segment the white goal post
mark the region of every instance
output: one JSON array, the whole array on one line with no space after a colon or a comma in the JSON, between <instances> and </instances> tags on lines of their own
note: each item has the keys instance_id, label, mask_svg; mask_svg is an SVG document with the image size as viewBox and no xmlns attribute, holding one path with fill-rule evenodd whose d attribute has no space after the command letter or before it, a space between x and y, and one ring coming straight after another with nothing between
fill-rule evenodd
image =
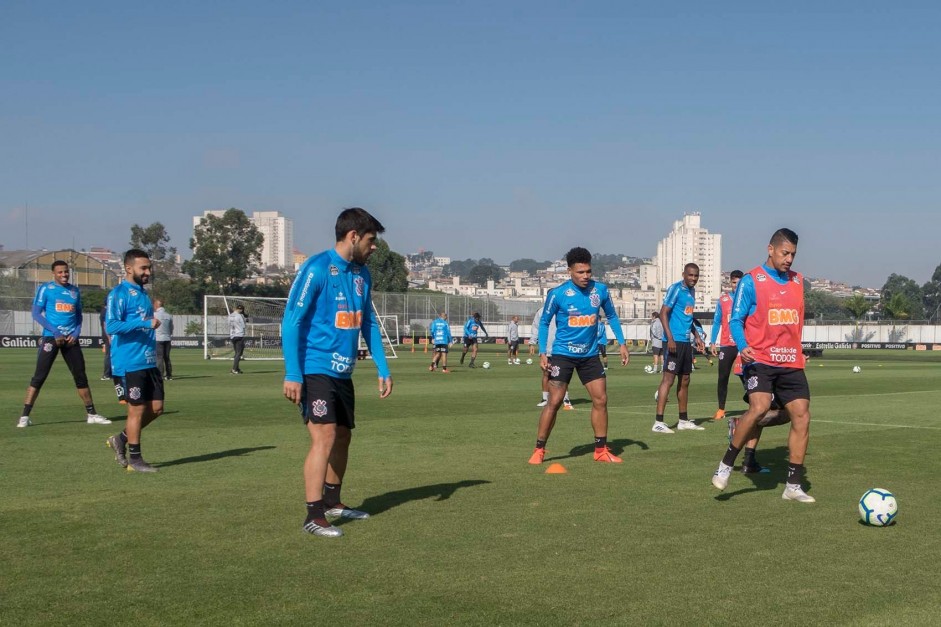
<instances>
[{"instance_id":1,"label":"white goal post","mask_svg":"<svg viewBox=\"0 0 941 627\"><path fill-rule=\"evenodd\" d=\"M230 339L229 316L238 305L242 306L246 318L245 327L243 360L283 360L281 336L281 327L287 298L230 296L220 295L204 295L203 325L204 359L231 359L235 355ZM380 323L385 351L387 358L396 358L394 345L387 329L392 326L394 343L398 344L398 324L396 316L379 316L373 304L374 314ZM366 347L361 335L359 345L363 351Z\"/></svg>"}]
</instances>

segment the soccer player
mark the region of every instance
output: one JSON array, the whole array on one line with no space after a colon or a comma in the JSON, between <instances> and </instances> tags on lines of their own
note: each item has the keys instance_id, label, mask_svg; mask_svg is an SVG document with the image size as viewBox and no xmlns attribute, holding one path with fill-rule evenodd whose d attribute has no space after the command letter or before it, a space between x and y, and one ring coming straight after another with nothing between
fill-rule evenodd
<instances>
[{"instance_id":1,"label":"soccer player","mask_svg":"<svg viewBox=\"0 0 941 627\"><path fill-rule=\"evenodd\" d=\"M464 346L460 362L462 365L469 348L471 351L471 359L469 365L470 368L475 368L475 361L478 350L478 331L482 331L488 339L489 335L481 321L481 317L479 312L473 312L471 316L464 326L464 331L463 342Z\"/></svg>"},{"instance_id":2,"label":"soccer player","mask_svg":"<svg viewBox=\"0 0 941 627\"><path fill-rule=\"evenodd\" d=\"M797 251L798 237L793 230L782 228L773 234L767 248L767 261L743 276L736 291L730 323L731 333L739 350L749 393L749 408L739 419L732 440L712 479L713 486L722 491L727 487L732 468L743 445L756 434L756 424L771 406L772 398L778 398L791 419L788 445L789 465L783 499L807 503L815 502L814 498L805 492L802 486L805 473L804 462L809 439L810 409L810 392L804 369L805 362L801 342L804 308L803 276L791 269Z\"/></svg>"},{"instance_id":3,"label":"soccer player","mask_svg":"<svg viewBox=\"0 0 941 627\"><path fill-rule=\"evenodd\" d=\"M549 398L549 371L541 368L542 390L542 400L535 406L540 407L544 407L548 404ZM555 319L552 319L549 325L548 336L545 344L547 357L551 359L552 355L552 345L554 344L556 332L556 324ZM537 311L534 318L532 326L535 339L538 347L538 332L544 308L540 307ZM571 402L567 388L563 398L563 410L573 410L574 408ZM551 293L551 289L547 294L547 300Z\"/></svg>"},{"instance_id":4,"label":"soccer player","mask_svg":"<svg viewBox=\"0 0 941 627\"><path fill-rule=\"evenodd\" d=\"M591 423L594 435L594 461L608 463L622 463L621 459L613 454L607 446L608 419L606 385L606 375L597 356L597 324L599 312L604 311L620 346L621 364L628 365L629 355L617 314L611 302L607 286L591 279L591 252L576 246L565 255L571 279L549 292L539 327L540 366L549 373L549 402L542 410L538 427L535 449L529 460L529 464L541 464L545 456L545 448L573 373L577 372L592 400ZM551 360L546 352L550 322L556 320L556 333Z\"/></svg>"},{"instance_id":5,"label":"soccer player","mask_svg":"<svg viewBox=\"0 0 941 627\"><path fill-rule=\"evenodd\" d=\"M770 471L758 463L756 455L757 446L764 428L789 423L790 417L786 409L777 398L772 395L770 409L758 418L755 436L746 442L744 450L744 459L740 469L743 474L751 474L766 473ZM745 391L743 398L744 402L749 403L747 382L743 374L741 359L737 358L733 367L733 371L740 379ZM737 418L730 416L728 420L729 428L729 441L732 442L737 425Z\"/></svg>"},{"instance_id":6,"label":"soccer player","mask_svg":"<svg viewBox=\"0 0 941 627\"><path fill-rule=\"evenodd\" d=\"M598 346L598 353L604 370L606 371L608 367L607 351L606 350L608 340L607 339L604 319L599 317L598 324L598 336L597 340Z\"/></svg>"},{"instance_id":7,"label":"soccer player","mask_svg":"<svg viewBox=\"0 0 941 627\"><path fill-rule=\"evenodd\" d=\"M507 343L508 347L507 352L508 365L519 365L520 361L518 357L519 337L519 329L518 324L519 320L519 316L513 316L508 326L507 338Z\"/></svg>"},{"instance_id":8,"label":"soccer player","mask_svg":"<svg viewBox=\"0 0 941 627\"><path fill-rule=\"evenodd\" d=\"M228 320L230 328L230 339L232 343L234 351L233 365L231 370L231 374L243 374L239 367L240 361L242 357L244 349L244 339L246 318L244 314L244 307L240 304L228 315Z\"/></svg>"},{"instance_id":9,"label":"soccer player","mask_svg":"<svg viewBox=\"0 0 941 627\"><path fill-rule=\"evenodd\" d=\"M697 264L689 263L684 267L683 279L671 285L666 294L659 316L667 341L662 378L657 393L657 407L655 421L651 431L656 433L671 434L675 432L663 422L663 416L671 387L678 376L677 395L679 415L677 430L694 430L701 431L705 429L688 418L688 393L693 356L693 345L690 340L695 302L695 286L698 282L700 270ZM693 334L696 347L701 351L705 348L699 334Z\"/></svg>"},{"instance_id":10,"label":"soccer player","mask_svg":"<svg viewBox=\"0 0 941 627\"><path fill-rule=\"evenodd\" d=\"M158 299L154 301L155 312L154 317L161 322L156 330L157 360L157 367L164 379L168 381L172 379L172 364L170 360L170 354L173 330L173 318L165 309L161 300Z\"/></svg>"},{"instance_id":11,"label":"soccer player","mask_svg":"<svg viewBox=\"0 0 941 627\"><path fill-rule=\"evenodd\" d=\"M734 293L744 273L739 270L735 270L730 273L730 291L722 294L716 303L710 342L712 356L718 356L719 362L717 390L718 408L713 420L721 420L725 415L725 407L728 389L728 382L738 355L738 350L731 335L729 327Z\"/></svg>"},{"instance_id":12,"label":"soccer player","mask_svg":"<svg viewBox=\"0 0 941 627\"><path fill-rule=\"evenodd\" d=\"M449 347L453 341L447 314L446 312L442 311L437 318L430 325L429 330L434 348L434 353L432 361L428 371L435 371L439 363L441 364L443 373L449 373L447 366L447 358Z\"/></svg>"},{"instance_id":13,"label":"soccer player","mask_svg":"<svg viewBox=\"0 0 941 627\"><path fill-rule=\"evenodd\" d=\"M109 293L107 303L107 329L112 338L112 367L114 375L122 378L127 410L127 418L124 431L107 439L106 443L113 451L117 462L129 471L156 473L157 468L147 463L142 456L140 439L142 430L164 412L164 389L163 380L156 366L156 342L155 331L161 324L155 317L152 303L144 288L150 279L152 271L151 261L145 250L129 249L124 256L125 279Z\"/></svg>"},{"instance_id":14,"label":"soccer player","mask_svg":"<svg viewBox=\"0 0 941 627\"><path fill-rule=\"evenodd\" d=\"M651 339L651 343L653 358L653 373L663 372L663 361L662 357L663 351L663 336L664 328L660 320L658 311L652 312L650 329Z\"/></svg>"},{"instance_id":15,"label":"soccer player","mask_svg":"<svg viewBox=\"0 0 941 627\"><path fill-rule=\"evenodd\" d=\"M32 425L30 413L49 374L57 356L60 352L72 376L79 396L85 407L87 424L111 424L109 420L97 413L87 379L84 358L79 342L83 320L80 290L69 282L70 270L67 262L56 259L50 267L55 280L39 285L32 306L32 319L42 327L42 334L39 340L36 368L27 389L21 416L16 427L24 428Z\"/></svg>"},{"instance_id":16,"label":"soccer player","mask_svg":"<svg viewBox=\"0 0 941 627\"><path fill-rule=\"evenodd\" d=\"M302 417L312 442L303 467L307 514L303 526L306 532L323 537L340 537L344 532L328 521L328 517L367 519L368 513L347 507L341 501L341 485L347 466L354 419L355 394L351 376L358 357L358 343L361 330L377 368L379 397L386 398L392 391L393 384L384 352L380 327L373 313L370 272L364 264L376 249L376 237L385 230L378 220L361 208L350 208L340 212L335 225L336 246L310 258L301 266L290 292L282 324L282 342L286 373L283 385L283 396L300 407Z\"/></svg>"}]
</instances>

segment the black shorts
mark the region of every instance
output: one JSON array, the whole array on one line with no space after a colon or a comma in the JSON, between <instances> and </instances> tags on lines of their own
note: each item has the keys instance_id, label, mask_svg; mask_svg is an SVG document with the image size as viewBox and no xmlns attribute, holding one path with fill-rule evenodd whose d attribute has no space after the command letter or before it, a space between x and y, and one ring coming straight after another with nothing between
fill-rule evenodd
<instances>
[{"instance_id":1,"label":"black shorts","mask_svg":"<svg viewBox=\"0 0 941 627\"><path fill-rule=\"evenodd\" d=\"M355 401L354 387L351 379L341 379L327 375L319 374L305 374L302 388L300 405L302 418L304 423L312 422L316 424L335 424L351 429L355 427L354 417Z\"/></svg>"},{"instance_id":2,"label":"black shorts","mask_svg":"<svg viewBox=\"0 0 941 627\"><path fill-rule=\"evenodd\" d=\"M606 377L604 369L600 362L595 356L583 357L549 356L549 364L548 377L549 381L559 381L569 384L572 378L573 372L577 371L581 382L584 386L594 380Z\"/></svg>"},{"instance_id":3,"label":"black shorts","mask_svg":"<svg viewBox=\"0 0 941 627\"><path fill-rule=\"evenodd\" d=\"M474 338L468 337L464 337L463 340L464 345L467 347L477 344L478 340L475 336Z\"/></svg>"},{"instance_id":4,"label":"black shorts","mask_svg":"<svg viewBox=\"0 0 941 627\"><path fill-rule=\"evenodd\" d=\"M435 344L434 347L434 352L442 353L447 354L449 351L449 345L447 344Z\"/></svg>"},{"instance_id":5,"label":"black shorts","mask_svg":"<svg viewBox=\"0 0 941 627\"><path fill-rule=\"evenodd\" d=\"M665 361L664 372L668 372L676 376L687 375L692 372L693 348L689 342L675 342L676 348L676 353L669 353L669 351L665 351Z\"/></svg>"},{"instance_id":6,"label":"black shorts","mask_svg":"<svg viewBox=\"0 0 941 627\"><path fill-rule=\"evenodd\" d=\"M126 402L130 405L142 405L154 401L164 401L164 391L163 378L156 367L155 367L125 373L123 378Z\"/></svg>"},{"instance_id":7,"label":"black shorts","mask_svg":"<svg viewBox=\"0 0 941 627\"><path fill-rule=\"evenodd\" d=\"M653 345L652 348L652 354L655 355L659 356L663 353L663 349L662 345L660 346Z\"/></svg>"},{"instance_id":8,"label":"black shorts","mask_svg":"<svg viewBox=\"0 0 941 627\"><path fill-rule=\"evenodd\" d=\"M794 400L810 400L809 386L804 369L777 367L756 363L745 366L743 374L746 390L746 395L752 392L771 393L782 408Z\"/></svg>"},{"instance_id":9,"label":"black shorts","mask_svg":"<svg viewBox=\"0 0 941 627\"><path fill-rule=\"evenodd\" d=\"M512 352L518 350L519 343L520 343L518 339L514 340L508 341L508 350Z\"/></svg>"},{"instance_id":10,"label":"black shorts","mask_svg":"<svg viewBox=\"0 0 941 627\"><path fill-rule=\"evenodd\" d=\"M78 389L87 388L88 382L85 370L85 363L83 354L79 344L58 346L54 338L47 336L42 336L38 346L37 362L34 374L30 382L30 386L37 389L42 387L51 370L57 355L61 353Z\"/></svg>"},{"instance_id":11,"label":"black shorts","mask_svg":"<svg viewBox=\"0 0 941 627\"><path fill-rule=\"evenodd\" d=\"M598 352L601 357L607 357L606 344L599 344L598 347Z\"/></svg>"}]
</instances>

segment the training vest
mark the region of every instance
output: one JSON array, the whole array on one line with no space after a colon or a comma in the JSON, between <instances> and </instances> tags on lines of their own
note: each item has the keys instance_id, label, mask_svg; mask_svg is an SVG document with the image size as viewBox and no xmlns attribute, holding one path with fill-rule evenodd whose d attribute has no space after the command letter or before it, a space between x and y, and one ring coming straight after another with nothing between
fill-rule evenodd
<instances>
[{"instance_id":1,"label":"training vest","mask_svg":"<svg viewBox=\"0 0 941 627\"><path fill-rule=\"evenodd\" d=\"M788 271L788 283L781 284L767 274L764 268L759 266L749 273L754 283L756 304L754 313L745 319L745 332L747 343L752 350L756 362L772 366L804 369L805 363L801 342L804 314L803 279L801 274L792 271Z\"/></svg>"},{"instance_id":2,"label":"training vest","mask_svg":"<svg viewBox=\"0 0 941 627\"><path fill-rule=\"evenodd\" d=\"M721 325L719 337L719 346L735 346L735 342L731 335L730 328L730 324L732 308L734 301L729 294L723 293L718 301L718 305L721 309Z\"/></svg>"}]
</instances>

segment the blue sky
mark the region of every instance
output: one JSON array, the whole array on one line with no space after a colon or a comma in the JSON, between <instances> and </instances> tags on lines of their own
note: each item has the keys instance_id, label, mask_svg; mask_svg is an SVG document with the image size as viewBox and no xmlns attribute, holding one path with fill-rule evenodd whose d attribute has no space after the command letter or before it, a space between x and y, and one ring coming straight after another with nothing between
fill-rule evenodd
<instances>
[{"instance_id":1,"label":"blue sky","mask_svg":"<svg viewBox=\"0 0 941 627\"><path fill-rule=\"evenodd\" d=\"M892 271L924 283L941 260L937 246L941 123L938 73L940 4L923 2L657 3L611 2L24 2L5 5L0 30L0 243L11 249L24 246L29 203L29 246L126 247L131 224L165 223L176 246L187 255L192 216L214 207L281 211L295 219L296 247L310 254L331 245L334 218L342 206L365 206L384 222L391 247L403 253L426 248L457 258L559 258L570 246L647 256L684 211L701 211L705 228L724 234L724 270L763 262L768 235L782 225L801 234L796 268L807 274L879 288Z\"/></svg>"}]
</instances>

